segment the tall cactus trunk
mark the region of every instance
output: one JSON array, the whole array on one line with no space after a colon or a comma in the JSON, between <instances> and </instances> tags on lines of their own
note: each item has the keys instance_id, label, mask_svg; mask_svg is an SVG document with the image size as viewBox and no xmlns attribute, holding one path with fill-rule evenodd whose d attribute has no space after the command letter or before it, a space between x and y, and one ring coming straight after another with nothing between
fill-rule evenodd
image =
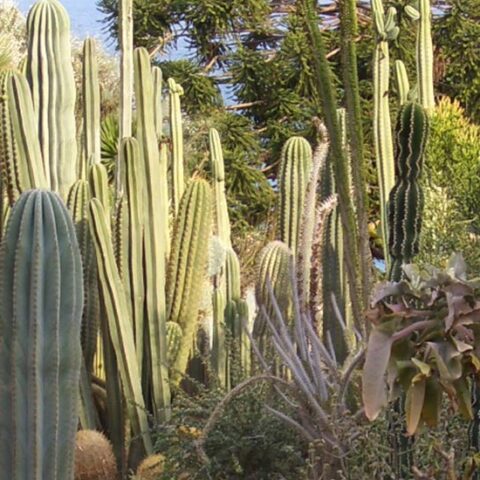
<instances>
[{"instance_id":1,"label":"tall cactus trunk","mask_svg":"<svg viewBox=\"0 0 480 480\"><path fill-rule=\"evenodd\" d=\"M300 3L301 13L304 18L306 33L312 45L314 59L313 64L315 83L325 116L325 122L330 136L332 154L335 159L333 166L343 231L348 232L345 236L345 258L348 280L351 296L352 309L356 327L363 331L364 327L362 323L364 306L363 301L365 297L361 280L361 272L359 260L358 233L355 209L350 193L349 172L349 162L342 143L342 134L337 115L337 110L335 90L332 80L332 72L326 56L326 51L322 34L319 29L316 12L313 0L302 0Z\"/></svg>"},{"instance_id":2,"label":"tall cactus trunk","mask_svg":"<svg viewBox=\"0 0 480 480\"><path fill-rule=\"evenodd\" d=\"M389 275L390 280L397 282L401 280L403 276L402 265L411 262L419 250L419 243L422 220L423 200L423 194L420 182L428 133L428 118L425 110L420 105L413 103L405 103L399 112L396 130L396 141L395 164L396 182L390 194L389 205L389 248L392 260ZM404 417L405 411L405 397L401 396L395 403L390 414L389 440L392 451L392 464L398 478L407 478L411 476L411 470L413 463L413 438L406 436Z\"/></svg>"},{"instance_id":3,"label":"tall cactus trunk","mask_svg":"<svg viewBox=\"0 0 480 480\"><path fill-rule=\"evenodd\" d=\"M360 265L363 297L362 302L367 305L371 279L371 258L368 229L368 203L365 159L364 154L364 142L362 114L360 100L359 81L357 63L357 50L356 45L358 34L357 5L356 0L343 0L339 2L340 10L341 47L344 86L347 111L346 127L346 136L350 150L350 160L353 188L354 192L358 234L359 250L361 256Z\"/></svg>"},{"instance_id":4,"label":"tall cactus trunk","mask_svg":"<svg viewBox=\"0 0 480 480\"><path fill-rule=\"evenodd\" d=\"M431 26L431 13L430 0L419 0L419 8L420 18L417 33L417 45L416 43L417 52L416 56L417 62L417 69L419 92L419 100L423 107L431 114L435 106L434 92L433 71L433 48Z\"/></svg>"},{"instance_id":5,"label":"tall cactus trunk","mask_svg":"<svg viewBox=\"0 0 480 480\"><path fill-rule=\"evenodd\" d=\"M173 363L172 380L179 384L182 375L186 372L197 326L202 292L202 285L206 278L206 273L208 258L208 242L210 237L212 220L211 207L211 194L209 184L204 180L196 179L191 181L184 194L175 223L174 234L168 271L167 292L168 317L170 321L179 324L183 333L177 355Z\"/></svg>"},{"instance_id":6,"label":"tall cactus trunk","mask_svg":"<svg viewBox=\"0 0 480 480\"><path fill-rule=\"evenodd\" d=\"M388 270L390 263L388 248L388 218L387 207L389 194L394 184L394 154L389 102L390 74L389 35L393 35L398 31L394 21L396 13L395 9L390 8L386 16L382 0L372 0L371 4L376 34L376 43L374 51L373 66L374 71L373 80L374 95L373 130L380 197L380 204L381 226L383 240L385 260Z\"/></svg>"},{"instance_id":7,"label":"tall cactus trunk","mask_svg":"<svg viewBox=\"0 0 480 480\"><path fill-rule=\"evenodd\" d=\"M160 190L157 182L162 176L156 130L155 125L154 85L149 55L146 49L140 48L134 51L135 83L135 96L137 107L137 138L139 142L142 163L140 177L142 184L141 189L144 195L144 210L143 214L144 236L145 294L145 302L151 376L152 396L155 420L163 422L170 416L170 390L169 386L166 350L166 310L165 289L166 261L164 235L166 220L161 218L161 214L166 212L165 197Z\"/></svg>"},{"instance_id":8,"label":"tall cactus trunk","mask_svg":"<svg viewBox=\"0 0 480 480\"><path fill-rule=\"evenodd\" d=\"M28 41L27 77L32 93L32 97L47 180L53 190L58 192L65 200L71 187L79 175L75 118L75 107L76 91L71 52L70 22L67 12L58 0L39 0L30 10L27 21Z\"/></svg>"},{"instance_id":9,"label":"tall cactus trunk","mask_svg":"<svg viewBox=\"0 0 480 480\"><path fill-rule=\"evenodd\" d=\"M0 451L0 469L2 478L14 480L30 480L42 478L73 480L75 435L78 421L79 385L81 358L80 333L83 299L81 259L73 224L63 203L56 194L42 191L30 191L22 195L12 211L0 255L0 298L2 342L0 349L0 403L2 414L0 418L0 437L3 445Z\"/></svg>"}]
</instances>

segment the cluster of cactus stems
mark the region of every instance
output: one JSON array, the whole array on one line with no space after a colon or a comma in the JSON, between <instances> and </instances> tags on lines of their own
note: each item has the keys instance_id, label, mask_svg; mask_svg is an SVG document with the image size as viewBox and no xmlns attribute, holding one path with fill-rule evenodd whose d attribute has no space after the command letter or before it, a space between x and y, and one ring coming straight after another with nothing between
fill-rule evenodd
<instances>
[{"instance_id":1,"label":"cluster of cactus stems","mask_svg":"<svg viewBox=\"0 0 480 480\"><path fill-rule=\"evenodd\" d=\"M171 386L181 382L194 352L203 286L208 280L208 247L212 234L217 236L226 253L213 277L211 361L221 386L227 389L232 385L231 359L237 359L246 373L250 365L250 344L243 325L252 314L242 296L239 259L233 250L225 187L225 170L220 136L214 128L209 133L211 170L211 183L199 177L189 179L185 171L181 103L182 88L173 78L164 83L168 90L171 152L164 138L163 71L153 66L145 48L132 49L132 1L120 1L121 85L120 131L115 189L110 183L100 152L100 90L94 40L86 39L83 50L82 133L75 131L76 90L71 59L69 16L58 0L38 0L28 15L28 51L25 74L14 71L0 72L0 165L3 194L2 226L9 217L0 254L0 283L2 335L0 371L3 384L12 386L0 392L1 411L0 435L11 448L1 450L0 466L12 479L37 478L73 478L72 444L79 413L83 428L99 427L90 386L96 357L102 365L105 382L109 434L121 466L125 444L130 434L143 453L152 453L149 413L157 424L170 418ZM324 55L315 58L315 73L332 147L332 161L327 160L329 143L325 130L314 154L308 140L292 136L283 147L279 177L279 240L269 243L260 256L256 300L268 316L290 316L292 307L291 282L292 262L300 264L300 309L315 309L335 293L345 315L351 301L354 320L359 321L369 275L358 256L363 221L352 205L351 190L365 205L359 179L363 178L362 131L355 128L359 104L351 71L355 51L344 57L349 94L349 117L337 116L336 101ZM397 62L396 69L402 108L397 128L396 184L388 99L390 62L387 42L398 34L395 8L384 12L382 0L371 0L377 36L374 64L374 136L378 163L383 228L390 226L391 279L397 279L402 263L409 261L418 250L422 197L418 182L429 124L423 108L408 101L409 83L403 64ZM417 47L420 99L426 110L432 108L430 18L428 1L421 1ZM311 41L323 51L310 0L300 1ZM326 284L318 258L328 251L334 252L336 288ZM355 31L354 3L346 4L345 36ZM317 195L330 170L334 173L330 195ZM262 338L265 325L260 314L254 326L254 337ZM55 378L40 378L48 370L39 367L55 361ZM132 99L136 104L136 135L132 137ZM319 327L324 336L332 335L331 323ZM27 357L18 354L28 348L35 353ZM55 450L55 455L44 455L46 446ZM273 311L272 292L280 311Z\"/></svg>"}]
</instances>

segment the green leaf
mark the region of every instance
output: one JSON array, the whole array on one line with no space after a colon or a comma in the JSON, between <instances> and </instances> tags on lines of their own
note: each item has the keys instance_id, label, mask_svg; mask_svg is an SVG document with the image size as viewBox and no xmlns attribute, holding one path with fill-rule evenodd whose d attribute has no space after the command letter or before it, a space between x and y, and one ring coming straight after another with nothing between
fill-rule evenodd
<instances>
[{"instance_id":1,"label":"green leaf","mask_svg":"<svg viewBox=\"0 0 480 480\"><path fill-rule=\"evenodd\" d=\"M473 419L473 414L471 402L471 395L468 380L465 378L461 378L453 383L453 385L457 394L457 398L458 406L460 412L466 419L471 420Z\"/></svg>"},{"instance_id":2,"label":"green leaf","mask_svg":"<svg viewBox=\"0 0 480 480\"><path fill-rule=\"evenodd\" d=\"M426 342L430 349L430 351L435 359L436 365L442 380L451 382L460 378L462 374L461 353L449 342Z\"/></svg>"},{"instance_id":3,"label":"green leaf","mask_svg":"<svg viewBox=\"0 0 480 480\"><path fill-rule=\"evenodd\" d=\"M437 379L431 377L426 379L424 403L422 411L421 418L429 427L433 428L437 426L439 421L441 408L442 392Z\"/></svg>"}]
</instances>

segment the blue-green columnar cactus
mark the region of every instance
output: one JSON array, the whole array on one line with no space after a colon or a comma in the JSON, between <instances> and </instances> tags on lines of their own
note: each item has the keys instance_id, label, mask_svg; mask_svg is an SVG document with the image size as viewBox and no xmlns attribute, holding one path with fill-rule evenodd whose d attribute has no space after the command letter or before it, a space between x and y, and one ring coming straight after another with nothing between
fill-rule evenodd
<instances>
[{"instance_id":1,"label":"blue-green columnar cactus","mask_svg":"<svg viewBox=\"0 0 480 480\"><path fill-rule=\"evenodd\" d=\"M73 479L75 436L78 422L77 409L79 402L79 383L81 360L81 347L80 336L83 301L82 270L80 253L73 223L65 206L57 195L46 191L34 190L22 194L12 211L0 253L0 329L1 333L0 354L0 436L2 447L0 451L0 478L7 480Z\"/></svg>"}]
</instances>

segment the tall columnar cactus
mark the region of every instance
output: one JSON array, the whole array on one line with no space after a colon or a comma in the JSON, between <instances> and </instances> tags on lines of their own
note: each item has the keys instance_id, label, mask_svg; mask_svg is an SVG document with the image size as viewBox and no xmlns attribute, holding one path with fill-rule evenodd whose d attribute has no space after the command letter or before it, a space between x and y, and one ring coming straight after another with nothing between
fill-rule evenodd
<instances>
[{"instance_id":1,"label":"tall columnar cactus","mask_svg":"<svg viewBox=\"0 0 480 480\"><path fill-rule=\"evenodd\" d=\"M185 191L175 223L167 280L167 297L168 319L179 324L183 332L179 350L173 366L173 378L175 382L180 382L181 374L186 371L196 329L202 293L202 285L205 280L208 257L208 244L210 236L212 219L211 204L211 190L207 182L201 179L193 179Z\"/></svg>"},{"instance_id":2,"label":"tall columnar cactus","mask_svg":"<svg viewBox=\"0 0 480 480\"><path fill-rule=\"evenodd\" d=\"M154 103L154 84L149 55L147 49L139 48L134 51L135 91L137 110L137 131L136 136L139 142L142 162L140 178L142 182L141 189L144 193L144 248L146 317L154 411L155 418L159 421L163 421L169 416L170 400L166 351L166 323L167 322L165 292L166 258L165 229L168 224L166 218L161 218L166 214L165 197L158 183L165 173L161 169L155 124Z\"/></svg>"},{"instance_id":3,"label":"tall columnar cactus","mask_svg":"<svg viewBox=\"0 0 480 480\"><path fill-rule=\"evenodd\" d=\"M127 204L127 211L122 234L126 259L124 263L125 267L123 281L128 300L131 304L132 318L134 327L136 351L139 366L143 366L144 332L144 309L145 293L144 289L143 250L142 218L143 212L143 192L141 188L141 173L138 168L140 160L140 150L137 140L132 138L125 138L122 142L120 150L120 161L123 178L124 194Z\"/></svg>"},{"instance_id":4,"label":"tall columnar cactus","mask_svg":"<svg viewBox=\"0 0 480 480\"><path fill-rule=\"evenodd\" d=\"M385 15L382 0L371 0L376 36L376 43L374 53L374 76L373 80L374 94L374 116L373 120L375 149L380 195L381 225L384 244L385 256L388 266L389 262L387 249L388 237L388 222L387 205L390 192L395 182L394 171L394 153L389 105L390 71L389 41L393 40L398 36L399 30L396 24L396 8L390 7Z\"/></svg>"},{"instance_id":5,"label":"tall columnar cactus","mask_svg":"<svg viewBox=\"0 0 480 480\"><path fill-rule=\"evenodd\" d=\"M20 161L18 157L19 153L15 138L12 122L10 116L10 111L8 103L8 85L9 79L12 75L13 71L2 71L0 75L0 161L1 179L8 197L8 205L13 205L22 190L20 176L18 169Z\"/></svg>"},{"instance_id":6,"label":"tall columnar cactus","mask_svg":"<svg viewBox=\"0 0 480 480\"><path fill-rule=\"evenodd\" d=\"M0 346L0 406L2 413L0 417L0 438L2 442L0 453L0 469L2 478L14 480L39 479L58 479L73 480L75 437L78 420L77 413L81 357L80 334L83 299L81 258L73 225L67 210L57 195L46 191L29 191L22 195L13 209L0 253L0 328L2 335Z\"/></svg>"},{"instance_id":7,"label":"tall columnar cactus","mask_svg":"<svg viewBox=\"0 0 480 480\"><path fill-rule=\"evenodd\" d=\"M76 91L71 53L70 21L66 11L58 0L39 0L30 10L27 21L28 41L27 78L30 85L46 175L52 189L60 193L62 197L66 198L71 187L78 176L76 128L75 123L75 107Z\"/></svg>"},{"instance_id":8,"label":"tall columnar cactus","mask_svg":"<svg viewBox=\"0 0 480 480\"><path fill-rule=\"evenodd\" d=\"M295 255L296 254L299 239L300 227L305 198L305 194L312 166L312 149L308 141L301 137L291 137L285 144L282 149L279 176L279 200L278 204L279 216L279 239L287 245Z\"/></svg>"},{"instance_id":9,"label":"tall columnar cactus","mask_svg":"<svg viewBox=\"0 0 480 480\"><path fill-rule=\"evenodd\" d=\"M419 0L419 10L420 16L417 33L416 54L418 82L419 96L419 100L422 106L430 113L435 107L433 73L433 48L431 26L431 13L430 0Z\"/></svg>"},{"instance_id":10,"label":"tall columnar cactus","mask_svg":"<svg viewBox=\"0 0 480 480\"><path fill-rule=\"evenodd\" d=\"M8 106L10 113L10 119L12 124L15 144L18 149L18 154L13 157L13 164L17 178L17 185L21 192L33 188L47 188L50 184L45 172L36 123L35 114L30 91L27 81L24 75L19 73L13 73L8 79L7 92L8 102Z\"/></svg>"},{"instance_id":11,"label":"tall columnar cactus","mask_svg":"<svg viewBox=\"0 0 480 480\"><path fill-rule=\"evenodd\" d=\"M389 207L389 223L390 227L389 248L392 259L390 278L394 281L399 281L402 274L402 264L411 262L419 250L420 231L422 222L423 192L420 183L420 177L423 165L429 125L426 110L418 104L410 102L404 105L399 112L396 130L396 139L395 166L396 180L395 185L390 194Z\"/></svg>"},{"instance_id":12,"label":"tall columnar cactus","mask_svg":"<svg viewBox=\"0 0 480 480\"><path fill-rule=\"evenodd\" d=\"M163 87L163 74L161 68L154 66L152 70L154 89L154 103L155 107L154 111L155 121L155 128L157 136L157 140L160 141L163 135L163 97L162 93Z\"/></svg>"},{"instance_id":13,"label":"tall columnar cactus","mask_svg":"<svg viewBox=\"0 0 480 480\"><path fill-rule=\"evenodd\" d=\"M278 241L272 241L262 251L260 255L259 266L256 284L255 295L259 306L265 309L266 314L273 319L275 319L275 314L271 299L271 292L275 297L282 315L287 318L289 314L289 310L291 302L291 281L290 272L293 255L291 251L285 243ZM255 320L254 333L255 338L261 338L264 334L266 323L261 311Z\"/></svg>"},{"instance_id":14,"label":"tall columnar cactus","mask_svg":"<svg viewBox=\"0 0 480 480\"><path fill-rule=\"evenodd\" d=\"M87 181L80 179L73 185L68 198L67 205L74 221L77 239L81 254L83 267L84 299L84 305L82 325L82 344L87 370L89 373L93 367L93 361L96 349L99 326L99 301L96 262L94 248L88 224L88 211L90 199L90 187Z\"/></svg>"},{"instance_id":15,"label":"tall columnar cactus","mask_svg":"<svg viewBox=\"0 0 480 480\"><path fill-rule=\"evenodd\" d=\"M400 105L404 104L409 100L410 86L408 76L404 62L400 60L395 60L395 74Z\"/></svg>"},{"instance_id":16,"label":"tall columnar cactus","mask_svg":"<svg viewBox=\"0 0 480 480\"><path fill-rule=\"evenodd\" d=\"M130 312L122 281L117 266L113 249L111 232L109 226L109 219L102 204L97 198L93 198L90 203L89 214L89 223L92 236L94 240L99 274L99 283L105 309L108 328L113 346L125 397L129 420L134 435L140 438L146 453L151 453L152 447L144 399L142 392L140 370L137 361L133 328Z\"/></svg>"},{"instance_id":17,"label":"tall columnar cactus","mask_svg":"<svg viewBox=\"0 0 480 480\"><path fill-rule=\"evenodd\" d=\"M170 78L168 82L170 101L170 119L172 143L172 158L171 171L172 177L171 181L172 185L172 201L174 214L177 214L182 196L185 188L184 171L184 156L183 133L180 98L184 93L183 89L180 85L176 83L174 79Z\"/></svg>"},{"instance_id":18,"label":"tall columnar cactus","mask_svg":"<svg viewBox=\"0 0 480 480\"><path fill-rule=\"evenodd\" d=\"M84 122L83 123L83 146L84 166L94 163L100 163L101 159L101 138L100 134L101 130L100 125L101 110L100 93L100 87L98 75L98 66L96 52L95 40L91 38L87 38L84 43L83 50L83 64L82 101ZM86 175L85 171L79 172L83 178Z\"/></svg>"}]
</instances>

